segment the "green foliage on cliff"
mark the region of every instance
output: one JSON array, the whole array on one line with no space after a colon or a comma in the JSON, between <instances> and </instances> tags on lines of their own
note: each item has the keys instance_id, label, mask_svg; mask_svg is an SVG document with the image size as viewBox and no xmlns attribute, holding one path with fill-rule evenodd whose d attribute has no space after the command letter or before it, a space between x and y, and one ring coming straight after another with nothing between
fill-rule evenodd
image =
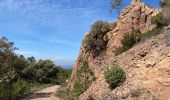
<instances>
[{"instance_id":1,"label":"green foliage on cliff","mask_svg":"<svg viewBox=\"0 0 170 100\"><path fill-rule=\"evenodd\" d=\"M158 28L160 28L164 26L168 25L166 18L165 18L163 13L161 12L159 13L155 16L152 17L151 20L152 23L157 25Z\"/></svg>"},{"instance_id":2,"label":"green foliage on cliff","mask_svg":"<svg viewBox=\"0 0 170 100\"><path fill-rule=\"evenodd\" d=\"M83 45L84 47L86 52L92 52L94 57L98 56L98 54L100 54L104 49L105 51L106 47L108 40L104 40L104 36L107 35L105 34L115 28L116 24L114 23L108 23L101 20L97 21L91 26L90 34L87 35L83 41Z\"/></svg>"},{"instance_id":3,"label":"green foliage on cliff","mask_svg":"<svg viewBox=\"0 0 170 100\"><path fill-rule=\"evenodd\" d=\"M142 33L138 30L130 32L131 33L126 33L123 39L121 40L122 46L118 48L117 49L115 54L118 55L124 52L129 50L130 49L136 44L140 42L145 41L145 40L150 38L161 33L162 31L162 27L157 27L153 29L145 32L143 33Z\"/></svg>"},{"instance_id":4,"label":"green foliage on cliff","mask_svg":"<svg viewBox=\"0 0 170 100\"><path fill-rule=\"evenodd\" d=\"M94 74L90 67L88 62L86 61L82 62L82 63L77 72L77 76L76 80L73 85L73 88L71 89L69 89L61 87L59 91L57 92L57 96L64 100L76 100L78 96L87 90L90 86L92 82L96 79Z\"/></svg>"},{"instance_id":5,"label":"green foliage on cliff","mask_svg":"<svg viewBox=\"0 0 170 100\"><path fill-rule=\"evenodd\" d=\"M94 81L95 80L95 76L92 70L91 70L87 61L84 61L80 67L80 68L77 72L77 78L73 88L73 90L77 95L78 96L82 93L89 88L93 80Z\"/></svg>"},{"instance_id":6,"label":"green foliage on cliff","mask_svg":"<svg viewBox=\"0 0 170 100\"><path fill-rule=\"evenodd\" d=\"M122 44L122 46L118 48L117 47L116 55L122 54L121 53L126 51L133 47L134 45L135 44L140 41L140 31L136 30L135 30L130 33L125 34L125 35L121 42Z\"/></svg>"},{"instance_id":7,"label":"green foliage on cliff","mask_svg":"<svg viewBox=\"0 0 170 100\"><path fill-rule=\"evenodd\" d=\"M107 31L108 33L109 29L109 23L105 22L101 20L95 22L94 23L91 27L90 33L92 33L94 37L96 37L100 38L104 36Z\"/></svg>"},{"instance_id":8,"label":"green foliage on cliff","mask_svg":"<svg viewBox=\"0 0 170 100\"><path fill-rule=\"evenodd\" d=\"M170 6L170 0L160 0L160 3L161 7L168 6Z\"/></svg>"}]
</instances>

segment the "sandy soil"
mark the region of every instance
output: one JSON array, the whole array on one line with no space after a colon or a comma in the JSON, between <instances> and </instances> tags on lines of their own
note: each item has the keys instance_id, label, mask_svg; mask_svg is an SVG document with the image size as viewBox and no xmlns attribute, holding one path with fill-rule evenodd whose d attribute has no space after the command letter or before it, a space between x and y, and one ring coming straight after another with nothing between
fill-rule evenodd
<instances>
[{"instance_id":1,"label":"sandy soil","mask_svg":"<svg viewBox=\"0 0 170 100\"><path fill-rule=\"evenodd\" d=\"M54 85L56 86L51 86L43 89L32 94L28 96L27 96L20 100L58 100L60 99L56 97L55 94L57 90L59 87L59 85Z\"/></svg>"}]
</instances>

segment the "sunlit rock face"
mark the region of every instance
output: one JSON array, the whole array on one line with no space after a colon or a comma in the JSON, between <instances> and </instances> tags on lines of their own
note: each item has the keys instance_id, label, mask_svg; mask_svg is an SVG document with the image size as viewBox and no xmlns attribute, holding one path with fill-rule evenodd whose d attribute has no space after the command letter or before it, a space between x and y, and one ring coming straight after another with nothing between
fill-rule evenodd
<instances>
[{"instance_id":1,"label":"sunlit rock face","mask_svg":"<svg viewBox=\"0 0 170 100\"><path fill-rule=\"evenodd\" d=\"M130 32L133 30L141 30L139 31L144 32L152 29L156 26L151 24L151 17L154 16L160 12L160 10L158 9L152 8L148 6L141 2L141 0L133 0L130 5L125 8L120 14L119 19L118 19L116 28L109 33L111 34L108 34L109 40L107 52L107 55L114 56L115 51L115 47L116 48L121 46L121 41L125 33Z\"/></svg>"},{"instance_id":2,"label":"sunlit rock face","mask_svg":"<svg viewBox=\"0 0 170 100\"><path fill-rule=\"evenodd\" d=\"M79 97L82 100L87 99L91 94L97 100L114 100L115 97L117 97L121 100L123 99L121 98L126 98L126 100L133 100L133 93L140 93L138 97L136 97L140 100L144 100L146 98L149 100L154 100L155 98L161 100L167 100L167 98L170 98L169 91L170 93L170 44L169 46L170 39L169 41L170 25L169 28L168 28L164 30L163 34L158 35L144 42L137 45L131 49L116 57L113 57L105 63L105 65L112 66L116 63L117 64L125 71L126 75L126 81L120 86L112 90L111 90L106 82L103 74L104 70L100 72L102 74L98 76L96 81L92 84L90 88Z\"/></svg>"}]
</instances>

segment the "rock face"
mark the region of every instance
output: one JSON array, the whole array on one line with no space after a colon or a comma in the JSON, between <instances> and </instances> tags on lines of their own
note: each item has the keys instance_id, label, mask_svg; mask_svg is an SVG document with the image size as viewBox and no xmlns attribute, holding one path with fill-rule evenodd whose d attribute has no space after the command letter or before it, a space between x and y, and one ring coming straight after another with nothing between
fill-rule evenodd
<instances>
[{"instance_id":1,"label":"rock face","mask_svg":"<svg viewBox=\"0 0 170 100\"><path fill-rule=\"evenodd\" d=\"M119 17L116 28L109 33L111 34L107 34L109 38L109 42L107 47L108 47L107 51L107 55L114 56L115 51L115 47L116 48L121 46L121 41L125 33L130 32L133 30L141 30L139 31L144 32L150 30L155 26L151 24L151 17L157 14L158 14L159 11L160 10L149 7L143 3L142 4L141 0L132 0L132 1L131 5L125 8L126 9L122 11Z\"/></svg>"},{"instance_id":2,"label":"rock face","mask_svg":"<svg viewBox=\"0 0 170 100\"><path fill-rule=\"evenodd\" d=\"M88 61L91 68L94 72L97 79L92 83L91 87L80 96L80 100L86 100L89 96L93 96L97 100L114 100L114 96L121 97L125 97L129 98L129 96L132 90L139 89L143 92L144 90L148 92L145 94L151 96L147 98L153 98L153 94L160 95L160 96L168 91L170 83L169 75L170 65L170 48L167 44L168 38L168 34L162 34L144 42L139 44L130 50L118 56L115 56L115 49L121 46L121 41L126 33L130 32L133 30L139 30L142 32L144 32L152 29L156 26L151 24L151 17L154 16L161 11L158 9L152 8L147 6L139 0L132 0L131 4L127 7L121 12L115 28L104 36L104 40L108 41L107 47L105 52L98 57L94 58L90 52L85 52L83 45L81 46L78 58L73 69L70 81L68 87L73 88L74 83L76 79L77 71L79 67L83 61ZM127 74L127 80L122 86L117 88L113 90L110 90L108 85L105 81L104 76L104 71L108 66L112 66L114 64L118 64L124 69ZM85 39L87 34L91 34L86 32ZM168 94L166 96L170 98Z\"/></svg>"},{"instance_id":3,"label":"rock face","mask_svg":"<svg viewBox=\"0 0 170 100\"><path fill-rule=\"evenodd\" d=\"M133 95L136 93L142 93L140 94L139 95L140 100L153 100L157 99L164 100L169 100L170 96L169 94L170 90L170 44L169 46L170 39L169 41L170 35L170 28L167 30L165 29L164 33L147 40L137 45L133 48L128 51L123 53L120 55L116 57L112 57L109 61L105 62L106 65L113 66L113 64L117 64L121 66L122 68L126 73L126 82L122 85L113 90L111 90L106 82L103 74L104 70L101 73L98 77L96 81L92 84L90 88L80 96L80 100L86 100L88 96L93 96L95 100L114 100L115 96L118 100L122 100L124 98L127 100L133 100L136 96Z\"/></svg>"}]
</instances>

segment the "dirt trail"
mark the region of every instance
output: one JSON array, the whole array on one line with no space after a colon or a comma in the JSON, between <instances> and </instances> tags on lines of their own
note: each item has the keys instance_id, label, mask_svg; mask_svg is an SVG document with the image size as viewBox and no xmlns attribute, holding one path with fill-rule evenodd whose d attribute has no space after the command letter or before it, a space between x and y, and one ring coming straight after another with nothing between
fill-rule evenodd
<instances>
[{"instance_id":1,"label":"dirt trail","mask_svg":"<svg viewBox=\"0 0 170 100\"><path fill-rule=\"evenodd\" d=\"M60 99L56 97L55 94L56 92L59 87L59 85L54 85L56 86L51 86L38 91L20 100L58 100Z\"/></svg>"}]
</instances>

